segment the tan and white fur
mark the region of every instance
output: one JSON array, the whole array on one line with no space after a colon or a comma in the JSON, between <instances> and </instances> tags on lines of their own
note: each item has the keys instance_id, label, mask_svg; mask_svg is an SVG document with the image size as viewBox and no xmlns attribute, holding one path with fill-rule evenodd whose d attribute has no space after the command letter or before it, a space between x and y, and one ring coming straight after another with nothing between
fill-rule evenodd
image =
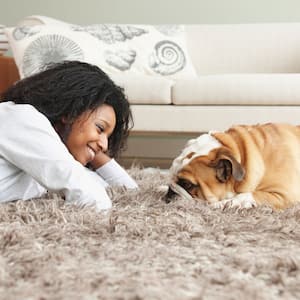
<instances>
[{"instance_id":1,"label":"tan and white fur","mask_svg":"<svg viewBox=\"0 0 300 300\"><path fill-rule=\"evenodd\" d=\"M287 124L280 124L268 123L268 124L249 126L243 125L233 127L224 132L218 132L201 135L196 139L190 140L179 156L174 160L170 169L171 179L169 190L190 199L204 200L218 208L230 207L249 208L263 204L268 205L275 209L284 209L300 201L300 127Z\"/></svg>"}]
</instances>

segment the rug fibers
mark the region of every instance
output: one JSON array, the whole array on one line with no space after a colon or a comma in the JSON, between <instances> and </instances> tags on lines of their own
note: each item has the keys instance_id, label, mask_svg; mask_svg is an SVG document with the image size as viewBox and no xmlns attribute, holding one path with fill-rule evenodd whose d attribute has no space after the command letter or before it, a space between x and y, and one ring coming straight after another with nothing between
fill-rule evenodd
<instances>
[{"instance_id":1,"label":"rug fibers","mask_svg":"<svg viewBox=\"0 0 300 300\"><path fill-rule=\"evenodd\" d=\"M20 201L0 205L0 299L13 300L81 299L85 300L102 299L171 299L268 299L300 299L300 205L281 212L275 212L266 207L238 211L229 209L223 211L212 208L202 203L178 198L170 204L166 204L162 199L164 195L156 187L167 182L167 176L158 169L149 171L133 167L130 172L141 188L137 191L127 191L121 188L112 188L110 192L113 202L113 208L108 213L98 213L91 209L83 209L65 204L58 195L51 194L44 198L30 201Z\"/></svg>"}]
</instances>

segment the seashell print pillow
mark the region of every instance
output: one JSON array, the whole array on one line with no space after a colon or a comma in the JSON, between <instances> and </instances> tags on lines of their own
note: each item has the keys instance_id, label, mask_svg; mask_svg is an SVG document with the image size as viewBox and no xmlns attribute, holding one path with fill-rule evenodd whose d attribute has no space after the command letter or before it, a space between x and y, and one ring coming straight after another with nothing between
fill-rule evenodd
<instances>
[{"instance_id":1,"label":"seashell print pillow","mask_svg":"<svg viewBox=\"0 0 300 300\"><path fill-rule=\"evenodd\" d=\"M45 17L41 20L42 25L27 26L26 22L18 27L9 28L5 31L9 41L21 78L28 76L45 69L49 63L67 60L78 60L97 65L108 74L124 74L137 75L142 74L156 76L161 76L172 79L196 77L196 73L189 57L186 45L184 25L158 25L110 24L99 24L84 26L70 24L50 18Z\"/></svg>"}]
</instances>

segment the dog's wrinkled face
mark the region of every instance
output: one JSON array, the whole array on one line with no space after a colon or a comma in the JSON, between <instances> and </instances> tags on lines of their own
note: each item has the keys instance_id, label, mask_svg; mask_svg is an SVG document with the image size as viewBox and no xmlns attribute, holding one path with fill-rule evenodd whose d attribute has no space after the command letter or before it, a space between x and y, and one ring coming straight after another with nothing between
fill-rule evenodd
<instances>
[{"instance_id":1,"label":"dog's wrinkled face","mask_svg":"<svg viewBox=\"0 0 300 300\"><path fill-rule=\"evenodd\" d=\"M224 199L229 198L233 196L233 184L235 180L240 181L244 178L244 170L242 167L231 154L229 150L221 145L219 141L209 134L205 134L196 139L190 140L180 155L174 160L170 170L172 178L169 188L169 191L166 197L166 201L169 202L173 192L189 199L193 198L207 201L211 203Z\"/></svg>"}]
</instances>

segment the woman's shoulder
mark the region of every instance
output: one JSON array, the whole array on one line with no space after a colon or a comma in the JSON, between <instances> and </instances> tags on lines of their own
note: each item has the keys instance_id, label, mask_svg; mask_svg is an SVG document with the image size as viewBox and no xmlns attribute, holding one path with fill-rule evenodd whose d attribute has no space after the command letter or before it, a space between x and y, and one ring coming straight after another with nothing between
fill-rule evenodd
<instances>
[{"instance_id":1,"label":"woman's shoulder","mask_svg":"<svg viewBox=\"0 0 300 300\"><path fill-rule=\"evenodd\" d=\"M4 102L0 103L0 119L5 119L7 124L7 122L19 122L21 123L24 122L31 122L29 123L38 122L49 122L47 118L42 114L33 106L29 104L15 104L14 102L10 101L8 102Z\"/></svg>"},{"instance_id":2,"label":"woman's shoulder","mask_svg":"<svg viewBox=\"0 0 300 300\"><path fill-rule=\"evenodd\" d=\"M30 112L35 113L33 112L38 112L32 105L28 104L17 104L12 101L9 101L5 102L1 102L0 105L0 112L3 113L14 113L19 114L25 112Z\"/></svg>"},{"instance_id":3,"label":"woman's shoulder","mask_svg":"<svg viewBox=\"0 0 300 300\"><path fill-rule=\"evenodd\" d=\"M34 138L44 140L48 138L53 139L53 138L60 142L60 139L51 123L45 115L39 112L36 108L31 105L27 104L16 104L13 102L2 102L0 105L0 120L4 120L0 122L0 135L2 139L8 138L9 140L12 136L16 137L31 140Z\"/></svg>"}]
</instances>

